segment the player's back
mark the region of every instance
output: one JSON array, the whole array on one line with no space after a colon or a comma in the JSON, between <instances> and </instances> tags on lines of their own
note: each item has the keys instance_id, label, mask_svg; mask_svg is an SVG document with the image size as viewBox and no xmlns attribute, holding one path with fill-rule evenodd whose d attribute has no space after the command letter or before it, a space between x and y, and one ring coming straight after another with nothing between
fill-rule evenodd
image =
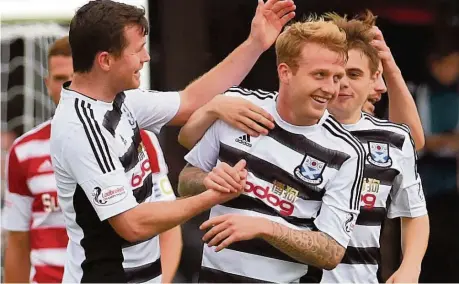
<instances>
[{"instance_id":1,"label":"player's back","mask_svg":"<svg viewBox=\"0 0 459 284\"><path fill-rule=\"evenodd\" d=\"M56 169L56 178L61 206L65 215L70 240L68 248L69 257L65 268L64 281L73 282L86 281L107 282L111 281L130 282L161 281L161 269L158 236L133 243L125 240L118 235L108 222L109 218L145 202L152 202L175 199L167 175L167 171L160 147L155 137L141 131L130 107L129 101L124 93L118 94L113 103L98 101L64 88L60 102L53 120L51 138L53 150L53 163ZM75 159L74 166L69 156ZM75 152L83 154L72 155ZM77 149L84 146L84 150Z\"/></svg>"},{"instance_id":2,"label":"player's back","mask_svg":"<svg viewBox=\"0 0 459 284\"><path fill-rule=\"evenodd\" d=\"M8 190L6 194L5 207L3 218L3 228L12 231L29 231L31 253L30 258L32 268L31 273L31 280L38 283L51 282L60 282L62 278L68 240L63 216L58 201L56 183L51 162L49 141L51 125L51 121L46 121L15 140L9 153L7 169L8 181Z\"/></svg>"},{"instance_id":3,"label":"player's back","mask_svg":"<svg viewBox=\"0 0 459 284\"><path fill-rule=\"evenodd\" d=\"M252 137L220 121L216 122L209 131L214 133L218 138L218 161L234 165L241 159L246 159L248 172L247 185L242 195L235 199L211 209L210 217L226 214L235 214L262 217L299 230L323 230L334 238L338 243L347 244L348 232L352 231L343 224L330 224L325 221L332 212L322 203L333 204L331 197L326 194L327 189L332 191L330 184L336 183L340 175L356 176L362 173L355 168L348 172L343 165L352 161L363 166L363 150L356 140L345 130L326 112L317 125L309 126L296 126L283 121L276 110L275 94L254 93L249 90L231 88L232 93L245 92L244 96L262 107L274 117L276 127L265 136ZM204 246L202 266L199 277L201 282L207 282L216 279L226 282L257 282L261 281L278 282L293 282L305 280L319 281L321 272L298 261L283 253L266 242L258 239L243 241L232 244L222 252L215 253L212 248ZM359 175L355 184L350 184L346 195L345 193L339 198L349 198L344 203L355 211L360 192ZM186 157L191 164L199 164L194 158L194 151L200 152L199 147ZM351 215L344 214L343 218L347 220ZM319 211L322 217L318 219Z\"/></svg>"},{"instance_id":4,"label":"player's back","mask_svg":"<svg viewBox=\"0 0 459 284\"><path fill-rule=\"evenodd\" d=\"M379 277L381 260L380 247L380 240L382 224L387 215L390 218L405 216L405 217L422 215L426 213L422 187L415 168L416 153L410 136L408 127L375 118L364 113L359 122L348 126L344 125L362 144L366 152L366 160L360 205L360 213L353 233L342 262L333 270L324 272L323 283L337 282L364 283L377 283L382 281ZM402 196L405 191L414 189L414 194Z\"/></svg>"}]
</instances>

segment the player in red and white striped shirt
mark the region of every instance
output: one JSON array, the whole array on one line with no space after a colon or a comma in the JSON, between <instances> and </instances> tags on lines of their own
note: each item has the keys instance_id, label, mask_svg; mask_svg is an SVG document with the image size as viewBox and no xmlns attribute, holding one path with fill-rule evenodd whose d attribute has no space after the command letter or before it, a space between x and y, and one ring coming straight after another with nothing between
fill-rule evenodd
<instances>
[{"instance_id":1,"label":"player in red and white striped shirt","mask_svg":"<svg viewBox=\"0 0 459 284\"><path fill-rule=\"evenodd\" d=\"M5 282L61 282L63 273L63 267L68 239L63 216L58 204L55 179L51 162L49 144L51 121L47 121L38 126L15 140L9 152L7 163L7 189L2 226L8 231L4 262L5 270ZM73 69L70 46L67 37L57 40L48 51L48 65L49 73L45 81L49 93L54 102L58 103L62 84L71 78Z\"/></svg>"}]
</instances>

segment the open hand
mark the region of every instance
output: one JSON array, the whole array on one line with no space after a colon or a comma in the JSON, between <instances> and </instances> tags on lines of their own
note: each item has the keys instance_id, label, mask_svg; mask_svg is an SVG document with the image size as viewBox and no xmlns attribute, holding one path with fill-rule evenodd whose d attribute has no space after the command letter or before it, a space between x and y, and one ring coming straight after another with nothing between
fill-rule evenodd
<instances>
[{"instance_id":1,"label":"open hand","mask_svg":"<svg viewBox=\"0 0 459 284\"><path fill-rule=\"evenodd\" d=\"M266 111L262 108L243 98L223 95L216 97L212 102L215 106L215 110L218 118L224 121L230 125L243 131L253 137L257 137L261 134L266 135L268 134L268 129L274 129L273 117Z\"/></svg>"},{"instance_id":2,"label":"open hand","mask_svg":"<svg viewBox=\"0 0 459 284\"><path fill-rule=\"evenodd\" d=\"M233 243L238 241L249 240L258 237L262 232L265 219L259 217L255 217L231 214L226 214L228 215L217 216L210 219L203 223L200 227L201 230L206 230L211 228L204 236L202 240L208 244L208 246L218 246L215 250L217 252L227 247Z\"/></svg>"},{"instance_id":3,"label":"open hand","mask_svg":"<svg viewBox=\"0 0 459 284\"><path fill-rule=\"evenodd\" d=\"M263 51L267 50L275 41L280 33L285 24L294 18L296 6L294 4L292 0L268 0L265 4L263 0L258 0L258 4L256 12L251 25L251 32L249 38L255 41Z\"/></svg>"}]
</instances>

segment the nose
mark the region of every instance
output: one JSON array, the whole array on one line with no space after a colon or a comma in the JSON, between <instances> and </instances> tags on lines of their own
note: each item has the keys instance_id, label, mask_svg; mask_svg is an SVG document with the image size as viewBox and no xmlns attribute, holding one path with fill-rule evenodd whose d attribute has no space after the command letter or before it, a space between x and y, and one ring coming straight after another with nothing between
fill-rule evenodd
<instances>
[{"instance_id":1,"label":"nose","mask_svg":"<svg viewBox=\"0 0 459 284\"><path fill-rule=\"evenodd\" d=\"M324 80L324 81L321 87L321 91L324 93L332 95L336 94L339 90L339 86L340 88L339 82L334 82L333 79L329 79L331 80Z\"/></svg>"},{"instance_id":2,"label":"nose","mask_svg":"<svg viewBox=\"0 0 459 284\"><path fill-rule=\"evenodd\" d=\"M147 50L145 48L144 51L143 55L141 59L142 63L149 62L150 60L151 59L149 54Z\"/></svg>"},{"instance_id":3,"label":"nose","mask_svg":"<svg viewBox=\"0 0 459 284\"><path fill-rule=\"evenodd\" d=\"M387 92L387 87L382 76L380 76L377 81L374 88L375 92L379 94L380 95Z\"/></svg>"}]
</instances>

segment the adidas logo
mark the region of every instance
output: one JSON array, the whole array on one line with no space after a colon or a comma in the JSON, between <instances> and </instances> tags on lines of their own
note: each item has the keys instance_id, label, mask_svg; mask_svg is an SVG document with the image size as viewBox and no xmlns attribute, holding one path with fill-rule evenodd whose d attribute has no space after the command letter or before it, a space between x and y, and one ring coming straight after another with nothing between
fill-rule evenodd
<instances>
[{"instance_id":1,"label":"adidas logo","mask_svg":"<svg viewBox=\"0 0 459 284\"><path fill-rule=\"evenodd\" d=\"M40 166L39 165L38 172L46 172L53 171L53 168L51 162L48 160L44 161Z\"/></svg>"},{"instance_id":2,"label":"adidas logo","mask_svg":"<svg viewBox=\"0 0 459 284\"><path fill-rule=\"evenodd\" d=\"M243 135L235 139L235 141L243 145L250 147L252 147L252 144L250 142L250 136L248 134L244 134L246 135Z\"/></svg>"}]
</instances>

